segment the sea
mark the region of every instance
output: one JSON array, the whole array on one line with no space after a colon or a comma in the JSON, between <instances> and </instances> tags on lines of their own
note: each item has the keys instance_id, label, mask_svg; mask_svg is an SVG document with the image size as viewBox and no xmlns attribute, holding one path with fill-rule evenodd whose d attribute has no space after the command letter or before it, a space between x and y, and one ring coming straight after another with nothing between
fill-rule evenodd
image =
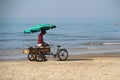
<instances>
[{"instance_id":1,"label":"sea","mask_svg":"<svg viewBox=\"0 0 120 80\"><path fill-rule=\"evenodd\" d=\"M50 44L53 49L58 45L60 45L64 48L68 49L71 51L79 50L77 54L94 53L103 53L116 52L120 52L120 18L0 18L0 54L1 54L5 51L14 51L21 50L21 51L25 48L31 47L32 46L36 46L37 42L38 34L41 32L32 33L28 34L24 34L24 30L30 27L34 26L38 24L53 24L57 26L55 29L48 30L46 35L44 37L44 41L49 44ZM73 52L72 54L74 54Z\"/></svg>"}]
</instances>

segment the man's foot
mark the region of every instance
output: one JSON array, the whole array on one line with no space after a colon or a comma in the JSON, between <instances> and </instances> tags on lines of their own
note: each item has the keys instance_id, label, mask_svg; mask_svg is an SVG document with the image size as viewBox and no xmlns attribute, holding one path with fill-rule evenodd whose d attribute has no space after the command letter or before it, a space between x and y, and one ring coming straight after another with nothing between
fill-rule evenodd
<instances>
[{"instance_id":1,"label":"man's foot","mask_svg":"<svg viewBox=\"0 0 120 80\"><path fill-rule=\"evenodd\" d=\"M43 59L43 61L48 61L48 59Z\"/></svg>"},{"instance_id":2,"label":"man's foot","mask_svg":"<svg viewBox=\"0 0 120 80\"><path fill-rule=\"evenodd\" d=\"M56 54L52 56L54 57L55 58L56 58Z\"/></svg>"}]
</instances>

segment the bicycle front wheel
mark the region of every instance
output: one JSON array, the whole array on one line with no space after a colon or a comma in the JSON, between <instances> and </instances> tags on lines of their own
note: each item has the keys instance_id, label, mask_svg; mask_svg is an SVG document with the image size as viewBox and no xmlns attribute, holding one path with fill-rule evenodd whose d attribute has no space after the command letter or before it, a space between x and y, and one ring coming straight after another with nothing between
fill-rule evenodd
<instances>
[{"instance_id":1,"label":"bicycle front wheel","mask_svg":"<svg viewBox=\"0 0 120 80\"><path fill-rule=\"evenodd\" d=\"M58 57L60 61L64 61L67 60L68 56L68 53L66 49L61 49L58 53Z\"/></svg>"}]
</instances>

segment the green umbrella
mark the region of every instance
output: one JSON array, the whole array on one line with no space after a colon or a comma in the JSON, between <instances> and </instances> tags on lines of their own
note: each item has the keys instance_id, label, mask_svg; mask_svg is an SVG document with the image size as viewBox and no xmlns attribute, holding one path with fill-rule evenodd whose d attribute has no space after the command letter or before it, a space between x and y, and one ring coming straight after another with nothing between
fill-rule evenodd
<instances>
[{"instance_id":1,"label":"green umbrella","mask_svg":"<svg viewBox=\"0 0 120 80\"><path fill-rule=\"evenodd\" d=\"M38 24L40 25L33 26L29 28L24 31L25 34L29 33L38 32L41 30L47 30L51 29L56 28L56 25L48 24Z\"/></svg>"}]
</instances>

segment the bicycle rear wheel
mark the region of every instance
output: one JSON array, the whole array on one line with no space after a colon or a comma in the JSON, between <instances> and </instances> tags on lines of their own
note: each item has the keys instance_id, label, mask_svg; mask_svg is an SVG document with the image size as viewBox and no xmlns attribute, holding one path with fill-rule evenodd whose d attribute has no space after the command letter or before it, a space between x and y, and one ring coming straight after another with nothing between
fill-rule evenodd
<instances>
[{"instance_id":1,"label":"bicycle rear wheel","mask_svg":"<svg viewBox=\"0 0 120 80\"><path fill-rule=\"evenodd\" d=\"M65 49L61 49L58 53L58 57L60 61L64 61L67 60L68 56L68 51Z\"/></svg>"},{"instance_id":2,"label":"bicycle rear wheel","mask_svg":"<svg viewBox=\"0 0 120 80\"><path fill-rule=\"evenodd\" d=\"M35 61L35 57L36 55L32 53L29 53L28 56L28 60L33 61Z\"/></svg>"},{"instance_id":3,"label":"bicycle rear wheel","mask_svg":"<svg viewBox=\"0 0 120 80\"><path fill-rule=\"evenodd\" d=\"M43 61L42 56L40 53L37 53L36 56L36 58L35 58L37 62L39 62Z\"/></svg>"}]
</instances>

